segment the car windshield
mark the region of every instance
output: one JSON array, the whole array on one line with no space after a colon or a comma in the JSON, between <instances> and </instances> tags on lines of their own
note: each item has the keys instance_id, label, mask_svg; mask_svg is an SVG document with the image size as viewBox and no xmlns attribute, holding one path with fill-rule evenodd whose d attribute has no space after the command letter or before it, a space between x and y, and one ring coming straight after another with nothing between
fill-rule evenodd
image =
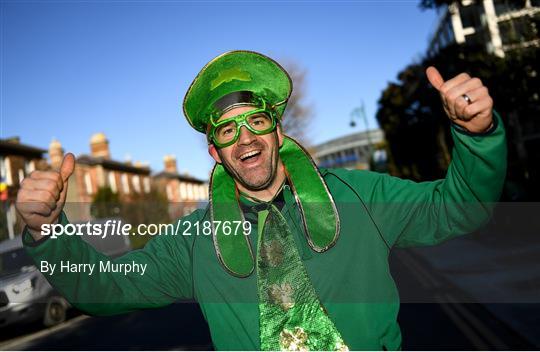
<instances>
[{"instance_id":1,"label":"car windshield","mask_svg":"<svg viewBox=\"0 0 540 352\"><path fill-rule=\"evenodd\" d=\"M0 276L5 276L13 274L20 271L24 267L33 265L32 259L28 256L23 248L20 248L2 253L0 253Z\"/></svg>"}]
</instances>

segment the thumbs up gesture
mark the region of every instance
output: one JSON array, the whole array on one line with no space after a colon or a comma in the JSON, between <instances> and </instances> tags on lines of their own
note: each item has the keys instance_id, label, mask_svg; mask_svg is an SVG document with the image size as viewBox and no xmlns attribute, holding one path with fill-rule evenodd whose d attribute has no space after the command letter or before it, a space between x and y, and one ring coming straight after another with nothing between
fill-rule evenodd
<instances>
[{"instance_id":1,"label":"thumbs up gesture","mask_svg":"<svg viewBox=\"0 0 540 352\"><path fill-rule=\"evenodd\" d=\"M31 233L35 240L41 239L41 226L44 224L51 224L56 222L64 206L66 198L68 186L68 180L74 171L75 161L73 154L69 153L65 155L59 171L35 171L23 180L20 186L15 204L16 208L23 220L27 225Z\"/></svg>"},{"instance_id":2,"label":"thumbs up gesture","mask_svg":"<svg viewBox=\"0 0 540 352\"><path fill-rule=\"evenodd\" d=\"M471 77L466 73L462 73L449 80L445 81L439 72L435 67L431 66L426 71L427 78L433 87L439 91L446 114L454 123L473 133L481 133L486 131L492 126L493 120L492 114L493 100L489 94L487 87L484 86L479 78Z\"/></svg>"}]
</instances>

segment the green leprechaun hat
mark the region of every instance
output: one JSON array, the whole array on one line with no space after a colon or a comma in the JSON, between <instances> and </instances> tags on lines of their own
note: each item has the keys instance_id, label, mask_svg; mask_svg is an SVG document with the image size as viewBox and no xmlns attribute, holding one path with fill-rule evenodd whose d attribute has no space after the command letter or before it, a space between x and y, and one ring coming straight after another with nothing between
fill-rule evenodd
<instances>
[{"instance_id":1,"label":"green leprechaun hat","mask_svg":"<svg viewBox=\"0 0 540 352\"><path fill-rule=\"evenodd\" d=\"M288 73L277 62L266 56L252 51L230 51L217 57L205 65L189 87L183 102L184 113L191 126L199 132L206 133L212 118L227 108L223 102L233 95L237 102L245 94L264 100L281 120L292 91L292 81ZM299 207L308 244L315 252L324 252L336 243L339 233L339 218L333 198L313 161L307 152L292 138L286 136L279 151L280 157L284 165L287 178ZM212 224L227 221L245 221L238 201L238 191L233 178L222 164L216 164L212 172L210 184L210 212ZM247 277L254 271L255 260L248 236L227 234L223 232L223 227L213 228L212 234L217 256L225 269L234 276Z\"/></svg>"},{"instance_id":2,"label":"green leprechaun hat","mask_svg":"<svg viewBox=\"0 0 540 352\"><path fill-rule=\"evenodd\" d=\"M241 91L249 91L263 99L269 104L276 107L277 114L281 117L292 91L292 80L286 71L275 61L261 54L249 51L230 51L215 58L206 65L194 79L185 96L183 105L184 113L191 126L200 132L205 133L209 122L208 117L216 112L215 103L228 94Z\"/></svg>"}]
</instances>

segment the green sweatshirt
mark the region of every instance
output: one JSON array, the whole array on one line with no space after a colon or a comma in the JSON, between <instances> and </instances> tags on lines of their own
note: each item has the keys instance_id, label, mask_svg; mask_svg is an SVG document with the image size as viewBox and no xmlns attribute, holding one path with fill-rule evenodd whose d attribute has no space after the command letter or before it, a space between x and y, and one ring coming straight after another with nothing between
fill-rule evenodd
<instances>
[{"instance_id":1,"label":"green sweatshirt","mask_svg":"<svg viewBox=\"0 0 540 352\"><path fill-rule=\"evenodd\" d=\"M334 169L322 169L321 173L337 205L341 225L340 236L335 246L323 253L315 253L307 244L298 207L288 185L283 190L284 205L281 210L291 229L304 264L319 298L350 349L355 350L400 349L401 335L396 319L399 307L399 296L389 270L388 258L391 248L436 244L456 236L473 231L488 221L492 207L499 197L506 172L506 146L504 130L499 116L495 114L496 127L484 135L470 135L454 127L452 131L455 147L446 178L438 181L417 183L367 171ZM112 260L95 250L78 236L61 236L35 242L27 231L23 239L27 250L39 267L41 261L58 264L68 261L72 264L98 263L147 263L145 275L94 271L93 275L55 271L54 275L46 277L74 306L91 315L111 315L139 309L164 306L179 300L197 300L208 323L216 350L260 350L259 331L259 316L255 273L246 278L233 277L218 262L211 235L196 234L195 223L202 224L210 219L207 209L200 209L176 222L177 236L172 231L154 237L144 248ZM249 239L256 249L257 205L242 198L246 219L254 222ZM67 224L67 218L62 213L61 222ZM184 231L191 236L181 235Z\"/></svg>"}]
</instances>

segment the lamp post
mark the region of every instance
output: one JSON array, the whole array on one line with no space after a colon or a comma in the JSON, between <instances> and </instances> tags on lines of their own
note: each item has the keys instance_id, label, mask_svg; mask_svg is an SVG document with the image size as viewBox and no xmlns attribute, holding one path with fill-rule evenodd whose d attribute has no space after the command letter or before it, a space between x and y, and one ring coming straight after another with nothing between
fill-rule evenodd
<instances>
[{"instance_id":1,"label":"lamp post","mask_svg":"<svg viewBox=\"0 0 540 352\"><path fill-rule=\"evenodd\" d=\"M372 155L373 153L373 147L371 139L371 134L369 128L364 102L362 100L361 106L353 109L350 114L351 118L350 123L351 128L354 128L356 125L356 120L362 120L365 125L366 129L366 134L368 145L368 164L371 168Z\"/></svg>"}]
</instances>

